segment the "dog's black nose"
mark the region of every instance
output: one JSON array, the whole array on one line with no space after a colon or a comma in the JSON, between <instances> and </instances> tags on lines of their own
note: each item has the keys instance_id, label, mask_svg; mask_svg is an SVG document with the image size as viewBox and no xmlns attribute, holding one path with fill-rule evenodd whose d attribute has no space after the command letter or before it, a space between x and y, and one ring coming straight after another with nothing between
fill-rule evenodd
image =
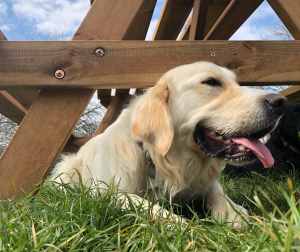
<instances>
[{"instance_id":1,"label":"dog's black nose","mask_svg":"<svg viewBox=\"0 0 300 252\"><path fill-rule=\"evenodd\" d=\"M268 109L275 113L279 115L283 114L285 111L286 99L284 96L277 94L269 94L265 96L264 101Z\"/></svg>"}]
</instances>

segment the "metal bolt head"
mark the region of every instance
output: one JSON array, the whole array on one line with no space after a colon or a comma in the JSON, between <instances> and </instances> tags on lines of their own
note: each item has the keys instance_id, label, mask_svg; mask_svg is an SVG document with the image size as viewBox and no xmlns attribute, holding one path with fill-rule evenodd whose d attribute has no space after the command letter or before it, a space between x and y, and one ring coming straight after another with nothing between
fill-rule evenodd
<instances>
[{"instance_id":1,"label":"metal bolt head","mask_svg":"<svg viewBox=\"0 0 300 252\"><path fill-rule=\"evenodd\" d=\"M65 76L65 71L62 69L58 69L54 72L56 73L54 74L57 79L63 79Z\"/></svg>"},{"instance_id":2,"label":"metal bolt head","mask_svg":"<svg viewBox=\"0 0 300 252\"><path fill-rule=\"evenodd\" d=\"M95 55L99 57L104 57L105 56L105 52L104 48L96 48L95 51Z\"/></svg>"}]
</instances>

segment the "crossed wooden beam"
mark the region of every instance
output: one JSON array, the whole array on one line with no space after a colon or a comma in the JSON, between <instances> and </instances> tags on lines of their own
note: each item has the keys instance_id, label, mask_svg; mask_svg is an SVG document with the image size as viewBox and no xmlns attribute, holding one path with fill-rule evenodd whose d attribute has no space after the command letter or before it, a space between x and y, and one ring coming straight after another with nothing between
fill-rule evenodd
<instances>
[{"instance_id":1,"label":"crossed wooden beam","mask_svg":"<svg viewBox=\"0 0 300 252\"><path fill-rule=\"evenodd\" d=\"M100 133L117 118L125 101L129 99L128 88L143 88L153 85L162 73L174 66L199 60L209 60L229 67L237 72L242 84L300 84L300 42L244 42L210 41L214 40L227 40L253 12L263 0L221 0L217 1L205 0L166 0L164 7L153 37L154 40L176 40L179 34L184 33L181 39L196 40L209 40L200 42L183 41L179 42L164 41L150 42L143 42L146 35L156 2L156 0L114 0L94 0L90 10L75 35L72 42L5 42L5 36L0 32L0 55L1 59L0 64L0 89L6 90L0 92L0 112L21 124L0 161L0 199L11 198L33 191L43 181L53 162L69 140L74 126L93 95L95 89L100 89L99 96L108 106L107 112L97 132ZM293 0L269 0L271 5L282 19L296 39L300 36L300 2ZM110 97L110 90L102 89L121 88L114 97ZM290 93L294 95L300 93L296 86Z\"/></svg>"}]
</instances>

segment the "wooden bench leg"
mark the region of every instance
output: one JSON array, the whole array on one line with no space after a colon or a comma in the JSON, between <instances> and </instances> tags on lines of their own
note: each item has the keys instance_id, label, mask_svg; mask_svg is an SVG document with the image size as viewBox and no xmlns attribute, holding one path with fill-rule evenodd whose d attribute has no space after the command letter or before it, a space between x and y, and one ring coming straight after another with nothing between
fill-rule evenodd
<instances>
[{"instance_id":1,"label":"wooden bench leg","mask_svg":"<svg viewBox=\"0 0 300 252\"><path fill-rule=\"evenodd\" d=\"M299 1L289 0L268 0L269 3L274 10L278 15L295 39L299 40L300 38L300 3Z\"/></svg>"},{"instance_id":2,"label":"wooden bench leg","mask_svg":"<svg viewBox=\"0 0 300 252\"><path fill-rule=\"evenodd\" d=\"M123 108L124 104L126 104L128 101L130 97L128 94L122 94L112 97L111 101L103 118L100 124L100 125L96 131L95 134L96 135L103 133L107 127L108 127L117 119Z\"/></svg>"},{"instance_id":3,"label":"wooden bench leg","mask_svg":"<svg viewBox=\"0 0 300 252\"><path fill-rule=\"evenodd\" d=\"M73 128L93 93L90 89L73 91L42 91L38 98L31 107L21 124L13 139L1 158L0 163L0 198L7 198L33 190L35 186L41 182L51 164L63 147L71 133Z\"/></svg>"},{"instance_id":4,"label":"wooden bench leg","mask_svg":"<svg viewBox=\"0 0 300 252\"><path fill-rule=\"evenodd\" d=\"M11 143L2 156L0 162L0 199L14 198L33 191L43 180L51 165L66 143L70 135L75 124L88 103L94 92L93 90L79 89L81 90L42 90L39 96L34 102L22 122ZM155 0L131 0L130 4L126 1L96 0L76 34L74 39L120 39L129 38L144 39L156 2ZM102 24L100 30L97 24Z\"/></svg>"},{"instance_id":5,"label":"wooden bench leg","mask_svg":"<svg viewBox=\"0 0 300 252\"><path fill-rule=\"evenodd\" d=\"M121 112L125 103L129 100L130 96L127 94L120 94L117 96L111 97L111 100L108 106L107 105L107 110L99 126L95 132L95 133L89 136L83 137L74 137L72 136L69 140L64 151L67 152L73 153L78 151L81 146L82 146L92 138L95 136L100 134L104 132L107 127L108 127L117 119Z\"/></svg>"}]
</instances>

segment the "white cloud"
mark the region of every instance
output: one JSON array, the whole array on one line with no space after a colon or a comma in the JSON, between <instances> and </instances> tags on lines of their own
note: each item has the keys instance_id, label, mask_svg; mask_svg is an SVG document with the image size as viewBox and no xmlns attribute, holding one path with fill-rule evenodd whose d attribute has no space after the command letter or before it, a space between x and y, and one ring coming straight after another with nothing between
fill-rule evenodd
<instances>
[{"instance_id":1,"label":"white cloud","mask_svg":"<svg viewBox=\"0 0 300 252\"><path fill-rule=\"evenodd\" d=\"M88 0L12 0L12 9L16 16L20 16L28 20L32 21L38 33L45 34L51 36L64 36L70 33L74 32L85 16L90 5Z\"/></svg>"},{"instance_id":2,"label":"white cloud","mask_svg":"<svg viewBox=\"0 0 300 252\"><path fill-rule=\"evenodd\" d=\"M5 24L4 25L0 25L0 31L5 32L7 32L11 30L11 27L9 25Z\"/></svg>"},{"instance_id":3,"label":"white cloud","mask_svg":"<svg viewBox=\"0 0 300 252\"><path fill-rule=\"evenodd\" d=\"M5 21L6 21L5 18L7 14L8 10L8 6L7 3L2 0L0 0L0 31L5 32L7 32L11 30L10 24L9 26Z\"/></svg>"},{"instance_id":4,"label":"white cloud","mask_svg":"<svg viewBox=\"0 0 300 252\"><path fill-rule=\"evenodd\" d=\"M284 28L280 27L258 25L254 22L247 22L241 26L233 35L230 39L231 40L279 40L286 39L284 36ZM277 28L278 32L275 32ZM280 30L281 32L278 31Z\"/></svg>"},{"instance_id":5,"label":"white cloud","mask_svg":"<svg viewBox=\"0 0 300 252\"><path fill-rule=\"evenodd\" d=\"M237 31L230 39L231 40L260 40L261 38L260 32L256 29L250 24L248 23L246 23L240 27Z\"/></svg>"},{"instance_id":6,"label":"white cloud","mask_svg":"<svg viewBox=\"0 0 300 252\"><path fill-rule=\"evenodd\" d=\"M6 15L8 8L7 4L2 0L0 0L0 15Z\"/></svg>"},{"instance_id":7,"label":"white cloud","mask_svg":"<svg viewBox=\"0 0 300 252\"><path fill-rule=\"evenodd\" d=\"M230 39L231 40L289 40L290 38L288 34L288 31L282 26L280 26L280 24L276 27L272 26L268 26L258 25L255 23L250 22L242 25L233 35Z\"/></svg>"}]
</instances>

